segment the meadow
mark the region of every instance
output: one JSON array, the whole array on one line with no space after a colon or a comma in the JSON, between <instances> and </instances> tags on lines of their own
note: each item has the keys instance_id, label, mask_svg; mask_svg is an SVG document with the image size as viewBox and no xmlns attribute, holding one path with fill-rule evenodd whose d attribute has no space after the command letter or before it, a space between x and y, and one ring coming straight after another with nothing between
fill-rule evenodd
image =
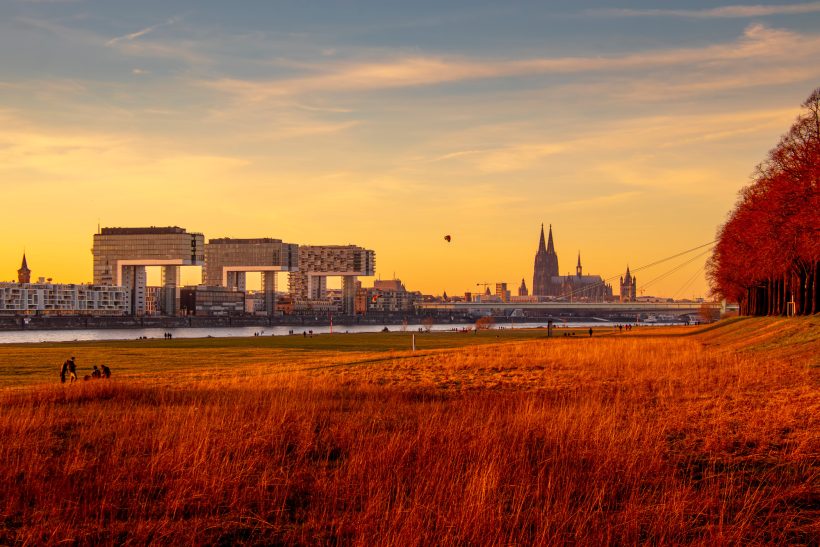
<instances>
[{"instance_id":1,"label":"meadow","mask_svg":"<svg viewBox=\"0 0 820 547\"><path fill-rule=\"evenodd\" d=\"M565 544L818 544L820 530L820 318L734 319L706 327L649 329L547 338L542 330L417 335L417 351L411 352L409 333L198 340L160 340L0 347L0 544L356 544L360 545ZM113 379L59 385L57 366L73 353L83 373L102 361L112 366Z\"/></svg>"}]
</instances>

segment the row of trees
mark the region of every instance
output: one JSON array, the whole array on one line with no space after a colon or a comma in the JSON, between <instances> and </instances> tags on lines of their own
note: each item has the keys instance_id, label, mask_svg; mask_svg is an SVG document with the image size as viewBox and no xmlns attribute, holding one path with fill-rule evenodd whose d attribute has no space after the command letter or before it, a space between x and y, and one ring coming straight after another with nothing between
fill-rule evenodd
<instances>
[{"instance_id":1,"label":"row of trees","mask_svg":"<svg viewBox=\"0 0 820 547\"><path fill-rule=\"evenodd\" d=\"M712 256L707 264L707 274L715 294L739 303L742 315L808 315L820 312L818 301L820 294L820 192L817 187L820 176L820 87L803 103L803 110L789 131L756 169L752 183L741 191L737 205L718 232L718 240Z\"/></svg>"}]
</instances>

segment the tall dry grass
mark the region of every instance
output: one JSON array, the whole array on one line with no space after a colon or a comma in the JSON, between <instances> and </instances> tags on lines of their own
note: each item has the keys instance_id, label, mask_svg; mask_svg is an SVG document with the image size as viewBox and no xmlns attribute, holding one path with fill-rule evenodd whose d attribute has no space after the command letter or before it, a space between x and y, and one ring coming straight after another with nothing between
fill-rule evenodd
<instances>
[{"instance_id":1,"label":"tall dry grass","mask_svg":"<svg viewBox=\"0 0 820 547\"><path fill-rule=\"evenodd\" d=\"M286 373L259 367L258 374L163 385L133 381L89 382L67 388L50 386L0 393L0 543L202 544L206 543L438 545L457 544L683 544L816 543L820 533L820 398L817 369L771 358L704 349L695 338L616 338L542 341L431 352L425 355L397 354L304 368Z\"/></svg>"}]
</instances>

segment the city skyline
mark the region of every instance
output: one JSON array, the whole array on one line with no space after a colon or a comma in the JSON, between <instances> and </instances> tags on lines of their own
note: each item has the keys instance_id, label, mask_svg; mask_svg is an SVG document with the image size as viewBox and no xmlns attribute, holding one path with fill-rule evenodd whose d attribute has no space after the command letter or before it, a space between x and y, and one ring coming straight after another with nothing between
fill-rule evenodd
<instances>
[{"instance_id":1,"label":"city skyline","mask_svg":"<svg viewBox=\"0 0 820 547\"><path fill-rule=\"evenodd\" d=\"M574 270L574 258L580 249L586 270L610 277L711 240L756 166L789 127L820 74L820 2L770 2L758 5L692 2L660 9L643 2L591 2L570 7L454 2L442 6L429 2L381 7L379 2L322 3L311 6L280 4L234 9L211 2L113 4L96 1L28 2L13 0L0 4L0 178L7 207L1 220L0 262L16 269L23 251L36 258L36 271L63 283L91 281L91 236L98 226L179 226L214 237L276 237L304 245L353 244L377 250L377 277L401 277L409 287L433 294L475 291L476 283L530 280L538 226L553 224L562 276ZM658 296L674 296L703 262L656 284ZM697 279L685 296L705 296L706 280ZM186 267L183 284L200 276Z\"/></svg>"}]
</instances>

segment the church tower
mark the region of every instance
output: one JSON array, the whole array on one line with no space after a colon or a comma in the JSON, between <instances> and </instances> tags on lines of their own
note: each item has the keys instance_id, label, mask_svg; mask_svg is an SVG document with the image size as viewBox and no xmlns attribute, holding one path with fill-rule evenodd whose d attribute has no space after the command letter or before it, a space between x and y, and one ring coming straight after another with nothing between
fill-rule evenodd
<instances>
[{"instance_id":1,"label":"church tower","mask_svg":"<svg viewBox=\"0 0 820 547\"><path fill-rule=\"evenodd\" d=\"M636 277L632 276L628 266L624 277L620 277L620 302L632 302L636 301L637 294L636 293Z\"/></svg>"},{"instance_id":2,"label":"church tower","mask_svg":"<svg viewBox=\"0 0 820 547\"><path fill-rule=\"evenodd\" d=\"M581 263L580 250L578 254L578 259L576 269L576 274L578 277L582 277L582 267Z\"/></svg>"},{"instance_id":3,"label":"church tower","mask_svg":"<svg viewBox=\"0 0 820 547\"><path fill-rule=\"evenodd\" d=\"M520 286L518 290L518 296L528 296L528 290L524 280L522 277L522 281Z\"/></svg>"},{"instance_id":4,"label":"church tower","mask_svg":"<svg viewBox=\"0 0 820 547\"><path fill-rule=\"evenodd\" d=\"M17 270L18 276L18 282L22 284L26 284L30 283L31 271L28 267L26 257L24 252L23 256L21 268Z\"/></svg>"},{"instance_id":5,"label":"church tower","mask_svg":"<svg viewBox=\"0 0 820 547\"><path fill-rule=\"evenodd\" d=\"M558 296L560 293L560 285L553 284L553 277L557 277L559 269L557 255L554 248L552 230L550 224L548 239L546 243L542 223L539 245L535 258L533 285L533 295L538 296Z\"/></svg>"}]
</instances>

